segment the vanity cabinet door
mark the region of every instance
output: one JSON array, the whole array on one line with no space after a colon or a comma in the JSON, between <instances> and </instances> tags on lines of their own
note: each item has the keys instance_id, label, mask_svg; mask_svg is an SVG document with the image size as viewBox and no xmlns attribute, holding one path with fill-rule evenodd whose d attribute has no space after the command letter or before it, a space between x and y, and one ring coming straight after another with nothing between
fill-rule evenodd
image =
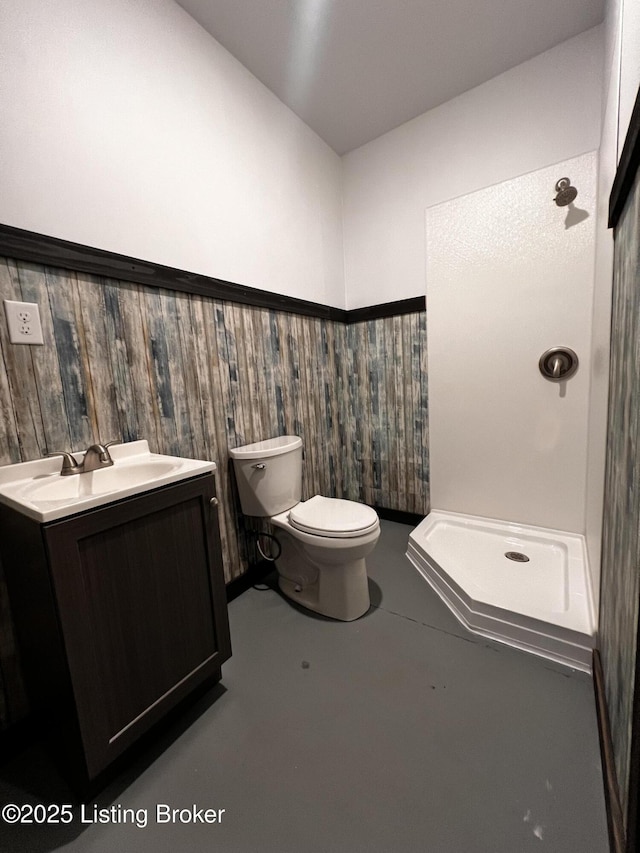
<instances>
[{"instance_id":1,"label":"vanity cabinet door","mask_svg":"<svg viewBox=\"0 0 640 853\"><path fill-rule=\"evenodd\" d=\"M213 476L206 475L43 527L52 583L67 660L89 779L93 777L204 679L220 677L220 665L231 655L226 604Z\"/></svg>"}]
</instances>

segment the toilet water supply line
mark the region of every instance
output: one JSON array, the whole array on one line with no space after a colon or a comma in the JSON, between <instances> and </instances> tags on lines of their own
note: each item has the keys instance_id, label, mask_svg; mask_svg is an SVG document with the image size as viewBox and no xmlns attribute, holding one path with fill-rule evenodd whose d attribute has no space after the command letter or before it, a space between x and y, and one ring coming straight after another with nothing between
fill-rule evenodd
<instances>
[{"instance_id":1,"label":"toilet water supply line","mask_svg":"<svg viewBox=\"0 0 640 853\"><path fill-rule=\"evenodd\" d=\"M282 547L280 542L275 535L264 531L256 533L256 546L259 553L264 560L270 562L274 562L278 560L282 552ZM303 574L299 576L292 576L284 571L282 567L278 567L278 572L280 576L285 578L293 584L296 592L300 592L310 583L314 583L317 576L313 580ZM275 543L277 547L277 554L265 553L259 540L263 537Z\"/></svg>"},{"instance_id":2,"label":"toilet water supply line","mask_svg":"<svg viewBox=\"0 0 640 853\"><path fill-rule=\"evenodd\" d=\"M281 545L276 536L264 531L256 533L256 544L258 552L263 559L269 562L275 562L280 557L282 550ZM277 548L277 552L274 556L272 553L265 553L261 545L261 536L276 543Z\"/></svg>"}]
</instances>

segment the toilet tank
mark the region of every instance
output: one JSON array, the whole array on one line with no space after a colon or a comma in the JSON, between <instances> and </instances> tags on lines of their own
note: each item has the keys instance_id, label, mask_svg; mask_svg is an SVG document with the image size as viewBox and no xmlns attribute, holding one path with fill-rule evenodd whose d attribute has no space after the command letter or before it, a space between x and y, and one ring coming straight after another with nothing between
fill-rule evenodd
<instances>
[{"instance_id":1,"label":"toilet tank","mask_svg":"<svg viewBox=\"0 0 640 853\"><path fill-rule=\"evenodd\" d=\"M291 508L301 501L302 471L302 439L297 436L281 436L228 450L233 462L243 514L251 516L270 517Z\"/></svg>"}]
</instances>

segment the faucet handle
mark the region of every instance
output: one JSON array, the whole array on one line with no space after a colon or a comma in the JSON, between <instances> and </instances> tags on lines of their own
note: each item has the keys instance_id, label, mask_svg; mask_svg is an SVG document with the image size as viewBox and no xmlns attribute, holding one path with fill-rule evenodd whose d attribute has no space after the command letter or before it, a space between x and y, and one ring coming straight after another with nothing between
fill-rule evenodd
<instances>
[{"instance_id":1,"label":"faucet handle","mask_svg":"<svg viewBox=\"0 0 640 853\"><path fill-rule=\"evenodd\" d=\"M112 440L105 443L98 440L90 446L98 452L102 453L106 451L110 446L123 443L121 440Z\"/></svg>"},{"instance_id":2,"label":"faucet handle","mask_svg":"<svg viewBox=\"0 0 640 853\"><path fill-rule=\"evenodd\" d=\"M55 451L46 453L46 457L63 456L63 461L60 473L63 476L80 473L81 469L73 455L66 451Z\"/></svg>"},{"instance_id":3,"label":"faucet handle","mask_svg":"<svg viewBox=\"0 0 640 853\"><path fill-rule=\"evenodd\" d=\"M101 448L101 457L106 461L111 460L111 456L109 452L108 448L114 445L118 445L123 443L123 440L112 440L97 446Z\"/></svg>"}]
</instances>

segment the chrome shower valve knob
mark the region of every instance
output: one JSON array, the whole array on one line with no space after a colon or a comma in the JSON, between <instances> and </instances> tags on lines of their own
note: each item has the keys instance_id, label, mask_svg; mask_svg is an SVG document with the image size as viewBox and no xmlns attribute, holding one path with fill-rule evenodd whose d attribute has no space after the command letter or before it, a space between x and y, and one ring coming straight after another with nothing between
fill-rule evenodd
<instances>
[{"instance_id":1,"label":"chrome shower valve knob","mask_svg":"<svg viewBox=\"0 0 640 853\"><path fill-rule=\"evenodd\" d=\"M556 382L565 381L575 374L578 368L579 362L577 354L571 349L566 347L553 347L544 352L540 358L539 363L539 369L543 376L550 381Z\"/></svg>"}]
</instances>

